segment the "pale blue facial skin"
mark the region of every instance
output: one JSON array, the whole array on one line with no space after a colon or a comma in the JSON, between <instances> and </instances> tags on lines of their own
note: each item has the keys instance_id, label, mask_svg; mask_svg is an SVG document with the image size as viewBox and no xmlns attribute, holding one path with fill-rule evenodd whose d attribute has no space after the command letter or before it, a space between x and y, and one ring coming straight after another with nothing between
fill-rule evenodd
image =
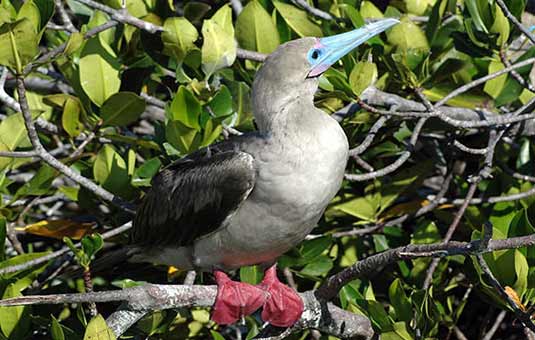
<instances>
[{"instance_id":1,"label":"pale blue facial skin","mask_svg":"<svg viewBox=\"0 0 535 340\"><path fill-rule=\"evenodd\" d=\"M317 39L317 43L309 51L306 58L312 67L307 77L317 77L327 70L330 66L354 49L371 38L383 32L393 26L399 23L398 19L389 18L387 19L379 20L354 30L336 35Z\"/></svg>"}]
</instances>

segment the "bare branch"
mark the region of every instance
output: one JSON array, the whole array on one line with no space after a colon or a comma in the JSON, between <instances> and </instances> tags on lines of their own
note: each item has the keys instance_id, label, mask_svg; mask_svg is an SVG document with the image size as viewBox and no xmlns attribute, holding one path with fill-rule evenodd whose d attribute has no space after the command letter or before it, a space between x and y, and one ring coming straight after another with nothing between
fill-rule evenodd
<instances>
[{"instance_id":1,"label":"bare branch","mask_svg":"<svg viewBox=\"0 0 535 340\"><path fill-rule=\"evenodd\" d=\"M487 148L480 149L472 148L466 146L457 140L454 140L454 141L453 145L457 147L459 149L464 152L473 154L478 155L484 155L488 152Z\"/></svg>"},{"instance_id":2,"label":"bare branch","mask_svg":"<svg viewBox=\"0 0 535 340\"><path fill-rule=\"evenodd\" d=\"M308 4L309 3L305 0L292 0L292 3L293 2L301 7L306 11L312 15L320 19L328 20L332 20L335 19L332 15L319 9L315 8Z\"/></svg>"},{"instance_id":3,"label":"bare branch","mask_svg":"<svg viewBox=\"0 0 535 340\"><path fill-rule=\"evenodd\" d=\"M113 20L123 23L128 24L151 33L155 33L163 31L163 27L155 25L151 23L137 18L129 14L125 8L118 10L112 8L92 0L75 0L86 5L90 7L101 11L110 15Z\"/></svg>"},{"instance_id":4,"label":"bare branch","mask_svg":"<svg viewBox=\"0 0 535 340\"><path fill-rule=\"evenodd\" d=\"M349 150L349 155L351 156L355 156L359 155L365 151L371 144L377 133L380 129L386 122L389 118L385 116L381 116L374 124L367 133L365 138L363 142L358 146L354 148Z\"/></svg>"},{"instance_id":5,"label":"bare branch","mask_svg":"<svg viewBox=\"0 0 535 340\"><path fill-rule=\"evenodd\" d=\"M117 335L121 335L126 330L123 326L125 319L129 326L148 311L184 307L211 307L215 300L217 290L215 286L185 285L160 285L149 284L121 290L80 294L66 294L29 296L7 299L0 301L0 306L47 304L80 303L94 302L99 303L116 301L124 302L120 309L110 316L108 323ZM317 299L313 291L300 294L305 304L305 309L298 323L292 327L292 331L298 331L303 329L314 328L331 335L342 338L362 337L368 339L372 337L373 333L371 323L366 317L343 310L331 303L326 303Z\"/></svg>"},{"instance_id":6,"label":"bare branch","mask_svg":"<svg viewBox=\"0 0 535 340\"><path fill-rule=\"evenodd\" d=\"M487 75L472 81L454 90L447 95L439 101L435 103L434 107L437 108L443 105L455 97L467 91L499 76L508 73L513 70L526 66L531 65L535 62L535 58L530 58L523 61L514 64L510 66L496 72Z\"/></svg>"},{"instance_id":7,"label":"bare branch","mask_svg":"<svg viewBox=\"0 0 535 340\"><path fill-rule=\"evenodd\" d=\"M15 151L11 152L7 151L0 151L0 157L11 158L30 158L38 156L37 152L33 151Z\"/></svg>"},{"instance_id":8,"label":"bare branch","mask_svg":"<svg viewBox=\"0 0 535 340\"><path fill-rule=\"evenodd\" d=\"M487 247L483 249L480 248L481 240L476 240L469 242L464 242L452 241L445 243L422 244L420 245L412 244L392 249L376 254L370 256L360 261L327 279L317 292L322 298L328 300L335 296L344 285L353 280L359 278L364 277L380 270L385 266L394 263L398 261L423 257L440 257L454 255L470 255L476 253L483 253L506 249L512 249L522 247L535 245L535 234L530 235L499 240L490 240Z\"/></svg>"},{"instance_id":9,"label":"bare branch","mask_svg":"<svg viewBox=\"0 0 535 340\"><path fill-rule=\"evenodd\" d=\"M47 151L41 143L31 116L26 97L26 92L24 84L24 78L21 76L17 76L17 89L19 96L19 100L29 138L35 151L40 158L45 162L63 174L103 199L114 204L123 210L132 212L134 206L109 192L65 165L58 160Z\"/></svg>"},{"instance_id":10,"label":"bare branch","mask_svg":"<svg viewBox=\"0 0 535 340\"><path fill-rule=\"evenodd\" d=\"M238 16L241 12L243 10L243 6L240 0L230 0L230 3L233 10L236 16Z\"/></svg>"},{"instance_id":11,"label":"bare branch","mask_svg":"<svg viewBox=\"0 0 535 340\"><path fill-rule=\"evenodd\" d=\"M237 57L241 59L246 59L255 61L262 62L267 58L267 55L259 52L251 51L240 48L237 48Z\"/></svg>"},{"instance_id":12,"label":"bare branch","mask_svg":"<svg viewBox=\"0 0 535 340\"><path fill-rule=\"evenodd\" d=\"M532 42L532 44L535 44L535 36L517 20L517 19L509 10L503 0L496 0L496 2L503 12L506 17Z\"/></svg>"},{"instance_id":13,"label":"bare branch","mask_svg":"<svg viewBox=\"0 0 535 340\"><path fill-rule=\"evenodd\" d=\"M411 136L409 144L406 151L401 154L398 159L388 166L379 170L373 172L362 174L346 174L345 177L347 180L354 181L363 181L375 178L384 176L396 170L404 164L409 158L418 138L420 132L428 118L421 118L417 123L415 127Z\"/></svg>"},{"instance_id":14,"label":"bare branch","mask_svg":"<svg viewBox=\"0 0 535 340\"><path fill-rule=\"evenodd\" d=\"M25 270L32 267L46 262L56 258L66 253L70 252L70 248L66 246L58 250L49 254L20 264L6 267L0 269L0 275L2 275L19 271ZM102 234L103 239L108 239L130 229L133 223L129 222L121 226L113 229ZM80 242L74 245L80 248Z\"/></svg>"},{"instance_id":15,"label":"bare branch","mask_svg":"<svg viewBox=\"0 0 535 340\"><path fill-rule=\"evenodd\" d=\"M64 25L65 30L69 32L74 33L79 32L73 24L68 14L63 5L62 0L54 0L55 6L58 11L59 14Z\"/></svg>"}]
</instances>

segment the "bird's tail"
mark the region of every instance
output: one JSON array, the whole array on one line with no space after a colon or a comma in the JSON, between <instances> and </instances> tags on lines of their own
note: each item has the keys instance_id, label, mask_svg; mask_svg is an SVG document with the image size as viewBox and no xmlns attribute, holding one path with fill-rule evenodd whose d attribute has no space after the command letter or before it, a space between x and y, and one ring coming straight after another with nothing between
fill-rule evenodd
<instances>
[{"instance_id":1,"label":"bird's tail","mask_svg":"<svg viewBox=\"0 0 535 340\"><path fill-rule=\"evenodd\" d=\"M138 248L131 246L122 246L118 248L108 251L108 252L92 261L90 267L93 276L96 273L104 271L125 263L130 261L133 256L139 252ZM81 276L83 272L82 268L77 268L74 270L69 270L62 274L63 277L72 278Z\"/></svg>"},{"instance_id":2,"label":"bird's tail","mask_svg":"<svg viewBox=\"0 0 535 340\"><path fill-rule=\"evenodd\" d=\"M91 268L92 272L97 272L112 268L123 263L131 261L132 257L139 253L139 248L132 246L121 246L120 248L112 250L108 252L102 256L95 259L91 264Z\"/></svg>"}]
</instances>

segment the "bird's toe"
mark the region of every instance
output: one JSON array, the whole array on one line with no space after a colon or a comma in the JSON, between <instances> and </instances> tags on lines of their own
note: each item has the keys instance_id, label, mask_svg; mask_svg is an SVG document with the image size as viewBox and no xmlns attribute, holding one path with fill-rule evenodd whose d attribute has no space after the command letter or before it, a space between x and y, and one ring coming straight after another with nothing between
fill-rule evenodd
<instances>
[{"instance_id":1,"label":"bird's toe","mask_svg":"<svg viewBox=\"0 0 535 340\"><path fill-rule=\"evenodd\" d=\"M265 321L277 327L289 327L295 324L300 318L304 308L303 301L296 291L280 282L276 275L276 269L274 265L266 271L264 278L260 286L268 292L268 297L263 305L262 318Z\"/></svg>"},{"instance_id":2,"label":"bird's toe","mask_svg":"<svg viewBox=\"0 0 535 340\"><path fill-rule=\"evenodd\" d=\"M216 300L213 309L212 320L221 325L234 323L244 316L252 314L265 303L267 295L265 291L258 287L245 283L233 281L223 272L216 271L214 274L216 278L218 289Z\"/></svg>"}]
</instances>

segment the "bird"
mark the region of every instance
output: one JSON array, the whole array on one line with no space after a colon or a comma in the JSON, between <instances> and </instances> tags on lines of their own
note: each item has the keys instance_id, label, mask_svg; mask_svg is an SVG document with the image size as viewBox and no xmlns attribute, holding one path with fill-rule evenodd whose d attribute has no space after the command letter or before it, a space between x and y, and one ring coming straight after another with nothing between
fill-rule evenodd
<instances>
[{"instance_id":1,"label":"bird","mask_svg":"<svg viewBox=\"0 0 535 340\"><path fill-rule=\"evenodd\" d=\"M151 186L136 213L130 237L131 260L171 265L181 269L213 272L218 289L211 319L219 324L230 324L262 308L261 319L275 326L289 327L299 319L303 311L303 302L298 293L278 280L276 270L276 258L302 242L316 225L327 206L342 185L348 156L348 140L339 123L314 105L314 95L318 88L319 78L329 67L358 46L398 23L396 19L388 18L375 21L355 30L324 38L306 37L290 41L281 45L267 57L255 76L252 88L253 113L257 129L252 132L221 141L194 152L164 167L152 180ZM259 264L267 268L261 283L257 286L231 280L227 274L243 266Z\"/></svg>"}]
</instances>

